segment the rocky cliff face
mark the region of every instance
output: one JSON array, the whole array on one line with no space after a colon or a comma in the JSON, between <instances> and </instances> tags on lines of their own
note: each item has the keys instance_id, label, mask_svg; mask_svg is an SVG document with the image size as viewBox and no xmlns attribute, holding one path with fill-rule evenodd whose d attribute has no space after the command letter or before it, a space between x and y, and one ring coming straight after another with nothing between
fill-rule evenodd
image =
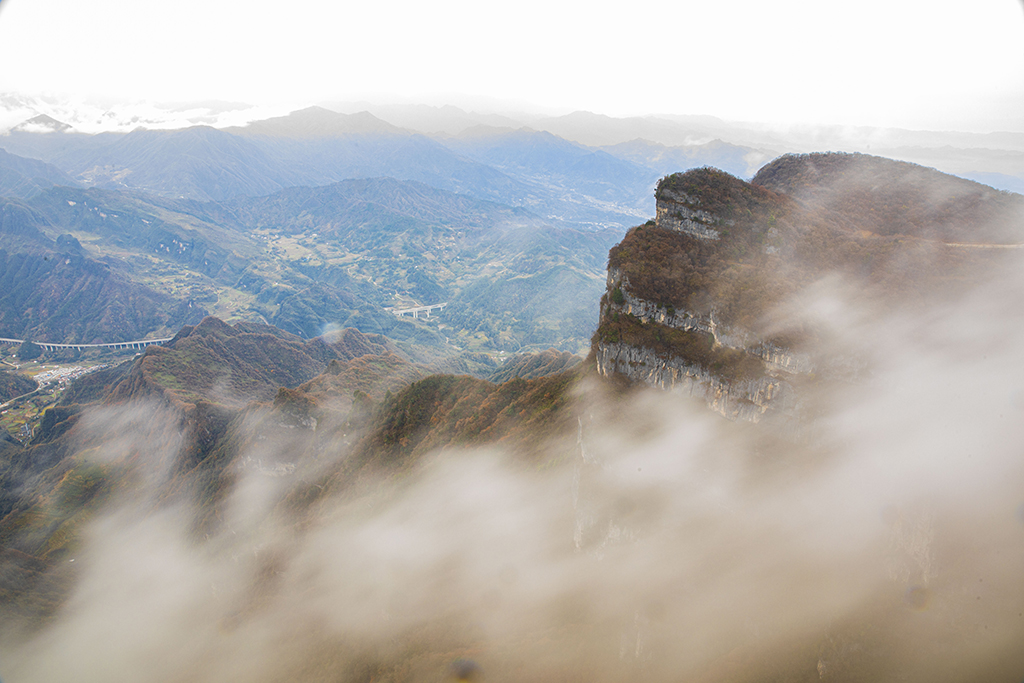
<instances>
[{"instance_id":1,"label":"rocky cliff face","mask_svg":"<svg viewBox=\"0 0 1024 683\"><path fill-rule=\"evenodd\" d=\"M759 378L734 382L727 381L713 375L708 369L670 354L660 354L653 349L622 343L599 343L595 345L594 352L597 370L602 376L621 375L635 382L661 389L677 392L703 400L710 409L730 419L757 422L769 415L792 413L796 407L796 397L790 385L780 378L766 375Z\"/></svg>"},{"instance_id":2,"label":"rocky cliff face","mask_svg":"<svg viewBox=\"0 0 1024 683\"><path fill-rule=\"evenodd\" d=\"M724 226L730 227L735 225L735 221L721 218L708 211L700 208L700 198L670 187L659 188L656 198L656 223L658 227L686 233L700 239L718 240L720 235L719 227Z\"/></svg>"},{"instance_id":3,"label":"rocky cliff face","mask_svg":"<svg viewBox=\"0 0 1024 683\"><path fill-rule=\"evenodd\" d=\"M816 372L816 365L809 354L795 352L776 343L760 339L752 333L742 328L725 326L717 322L713 310L706 314L685 310L680 310L637 297L630 293L628 279L624 278L619 269L609 267L607 292L611 293L620 292L613 297L617 299L621 294L621 304L608 303L609 309L636 317L644 324L653 323L684 331L696 331L711 335L716 345L741 350L762 360L770 370L801 374Z\"/></svg>"},{"instance_id":4,"label":"rocky cliff face","mask_svg":"<svg viewBox=\"0 0 1024 683\"><path fill-rule=\"evenodd\" d=\"M822 278L838 278L879 311L891 312L956 292L986 276L1007 259L989 246L1024 242L1022 222L1003 220L1014 200L932 170L862 155L812 155L777 159L758 174L765 184L747 183L715 169L698 169L664 178L657 187L657 219L632 229L610 253L606 295L602 298L600 325L591 344L599 373L701 398L715 411L731 419L759 421L771 416L796 417L799 405L797 386L818 380L857 379L864 375L864 360L829 351L818 327L798 310L781 317L777 311ZM966 221L960 204L985 207L992 221ZM869 181L877 172L885 175L884 187Z\"/></svg>"},{"instance_id":5,"label":"rocky cliff face","mask_svg":"<svg viewBox=\"0 0 1024 683\"><path fill-rule=\"evenodd\" d=\"M714 364L702 363L700 359L687 359L681 348L678 353L623 341L596 340L593 350L598 373L603 376L619 375L636 383L685 394L703 400L710 409L730 419L758 422L767 416L793 414L797 405L795 394L785 375L811 373L814 367L809 357L758 339L746 330L721 326L716 322L713 310L708 314L676 309L637 297L629 291L629 283L618 268L609 268L608 293L603 301L602 319L627 316L648 327L661 327L709 336L713 348L725 348L759 361L760 376L735 379L726 379L713 371Z\"/></svg>"}]
</instances>

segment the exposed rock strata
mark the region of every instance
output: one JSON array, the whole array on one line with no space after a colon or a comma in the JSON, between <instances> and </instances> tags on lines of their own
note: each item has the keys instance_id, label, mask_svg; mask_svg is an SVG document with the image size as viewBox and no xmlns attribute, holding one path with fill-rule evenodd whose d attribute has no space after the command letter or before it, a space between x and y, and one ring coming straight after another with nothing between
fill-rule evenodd
<instances>
[{"instance_id":1,"label":"exposed rock strata","mask_svg":"<svg viewBox=\"0 0 1024 683\"><path fill-rule=\"evenodd\" d=\"M715 320L714 311L708 314L676 309L634 296L628 289L629 284L618 269L609 268L607 283L609 293L617 288L622 294L622 304L608 302L609 309L633 315L645 323L652 322L685 331L695 331L711 334L717 344L746 351L765 362L769 370L800 374L815 372L815 364L809 355L795 353L776 344L759 339L747 330L722 325Z\"/></svg>"},{"instance_id":2,"label":"exposed rock strata","mask_svg":"<svg viewBox=\"0 0 1024 683\"><path fill-rule=\"evenodd\" d=\"M607 283L609 295L603 314L622 313L632 315L645 324L657 324L680 330L710 334L717 345L739 349L764 361L767 375L759 379L729 382L716 377L706 369L675 356L659 354L651 349L622 343L596 343L595 352L598 372L604 376L619 374L634 382L662 389L681 392L704 400L710 409L730 419L757 422L771 414L793 414L797 402L793 389L780 375L809 374L816 369L811 357L804 354L796 354L776 344L761 340L747 330L725 327L717 323L713 311L707 314L676 309L634 296L628 289L629 283L619 269L609 268ZM611 296L615 290L620 296Z\"/></svg>"},{"instance_id":3,"label":"exposed rock strata","mask_svg":"<svg viewBox=\"0 0 1024 683\"><path fill-rule=\"evenodd\" d=\"M668 188L664 188L659 191L656 203L656 223L658 227L686 233L701 239L717 240L721 234L715 227L735 225L734 221L722 219L703 209L695 208L699 200L682 192Z\"/></svg>"},{"instance_id":4,"label":"exposed rock strata","mask_svg":"<svg viewBox=\"0 0 1024 683\"><path fill-rule=\"evenodd\" d=\"M620 373L631 381L662 389L678 392L701 399L714 411L729 419L757 422L772 413L791 413L796 407L795 395L789 384L777 377L767 376L754 380L743 380L736 382L726 382L712 375L708 370L688 363L677 357L659 355L652 350L623 343L598 343L595 347L595 356L598 372L604 376Z\"/></svg>"}]
</instances>

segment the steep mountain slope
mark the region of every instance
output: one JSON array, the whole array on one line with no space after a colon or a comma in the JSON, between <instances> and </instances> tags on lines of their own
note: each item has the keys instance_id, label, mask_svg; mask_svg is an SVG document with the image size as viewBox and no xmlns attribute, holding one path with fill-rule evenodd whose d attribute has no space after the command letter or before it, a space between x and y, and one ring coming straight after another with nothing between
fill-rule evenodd
<instances>
[{"instance_id":1,"label":"steep mountain slope","mask_svg":"<svg viewBox=\"0 0 1024 683\"><path fill-rule=\"evenodd\" d=\"M0 200L0 247L8 250L37 252L53 247L53 241L42 232L47 223L44 216L32 207L18 200Z\"/></svg>"},{"instance_id":2,"label":"steep mountain slope","mask_svg":"<svg viewBox=\"0 0 1024 683\"><path fill-rule=\"evenodd\" d=\"M335 429L350 429L368 405L424 373L400 357L391 341L349 330L308 342L270 326L242 323L230 326L208 317L194 327L186 327L166 346L152 346L133 360L81 377L46 414L30 444L19 444L5 435L0 445L0 535L5 551L0 560L5 577L4 609L8 617L20 615L35 619L50 613L65 599L73 578L61 571L62 559L80 543L79 534L105 500L119 491L154 496L158 499L199 506L196 524L205 524L248 461L237 461L256 444L268 445L291 436L293 448L286 460L292 467L335 443ZM124 450L104 444L112 431L136 435L154 448ZM310 441L299 449L295 430L312 435L319 419L324 443ZM91 459L102 452L102 463Z\"/></svg>"},{"instance_id":3,"label":"steep mountain slope","mask_svg":"<svg viewBox=\"0 0 1024 683\"><path fill-rule=\"evenodd\" d=\"M809 208L839 213L865 231L880 235L905 235L945 242L1018 243L1022 242L1021 219L1024 202L1020 195L1001 192L984 185L913 164L859 154L809 154L783 156L762 168L753 179L752 183L793 197Z\"/></svg>"},{"instance_id":4,"label":"steep mountain slope","mask_svg":"<svg viewBox=\"0 0 1024 683\"><path fill-rule=\"evenodd\" d=\"M201 126L177 131L155 131L137 130L120 137L98 151L87 150L58 157L53 161L89 185L109 189L131 188L174 197L186 197L203 200L220 200L243 194L264 194L281 188L287 182L275 160L266 156L261 150L244 140L213 128Z\"/></svg>"},{"instance_id":5,"label":"steep mountain slope","mask_svg":"<svg viewBox=\"0 0 1024 683\"><path fill-rule=\"evenodd\" d=\"M330 490L342 490L381 473L390 473L434 444L502 439L528 453L567 423L568 387L579 379L571 375L550 375L534 382L516 380L500 387L467 377L436 376L422 381L426 370L405 361L391 342L349 329L310 342L269 326L244 323L229 326L212 317L185 329L164 346L153 346L133 360L83 377L70 388L58 405L48 410L31 444L23 445L10 440L0 444L0 536L5 548L0 564L6 578L3 609L6 618L33 625L62 606L76 577L63 570L82 542L82 533L103 507L124 495L190 509L190 526L196 539L235 532L231 499L247 477L285 478L290 487L280 505L300 516ZM121 433L148 446L107 444L112 433ZM434 414L427 432L416 416ZM443 405L423 400L425 390Z\"/></svg>"},{"instance_id":6,"label":"steep mountain slope","mask_svg":"<svg viewBox=\"0 0 1024 683\"><path fill-rule=\"evenodd\" d=\"M650 190L659 175L658 170L559 138L549 133L523 129L513 131L476 127L465 131L457 137L444 140L445 145L463 155L494 167L514 177L522 177L550 187L557 192L592 198L597 205L603 204L637 210L637 217L649 215L649 202Z\"/></svg>"},{"instance_id":7,"label":"steep mountain slope","mask_svg":"<svg viewBox=\"0 0 1024 683\"><path fill-rule=\"evenodd\" d=\"M658 220L633 229L610 253L608 286L593 347L601 374L620 374L638 382L683 389L701 397L725 415L755 420L774 409L792 415L795 385L808 375L851 376L862 361L836 356L825 343L825 330L803 315L782 315L781 308L823 277L841 283L880 313L935 301L1018 261L1023 251L1002 246L1024 244L1024 199L914 165L859 155L785 156L763 168L751 185L711 168L665 177L657 187Z\"/></svg>"},{"instance_id":8,"label":"steep mountain slope","mask_svg":"<svg viewBox=\"0 0 1024 683\"><path fill-rule=\"evenodd\" d=\"M12 373L5 370L0 370L0 403L5 402L10 399L27 393L35 389L38 385L35 381L30 379L19 373Z\"/></svg>"},{"instance_id":9,"label":"steep mountain slope","mask_svg":"<svg viewBox=\"0 0 1024 683\"><path fill-rule=\"evenodd\" d=\"M549 349L538 353L530 354L520 354L507 360L500 369L488 377L488 381L500 384L515 378L534 379L561 372L572 368L583 360L579 357L565 352L559 352L553 349Z\"/></svg>"},{"instance_id":10,"label":"steep mountain slope","mask_svg":"<svg viewBox=\"0 0 1024 683\"><path fill-rule=\"evenodd\" d=\"M385 351L376 353L366 353L347 360L333 360L324 372L296 388L296 394L304 394L317 404L338 412L349 412L358 401L373 403L382 401L388 392L400 390L429 373L425 368L410 363L394 352Z\"/></svg>"},{"instance_id":11,"label":"steep mountain slope","mask_svg":"<svg viewBox=\"0 0 1024 683\"><path fill-rule=\"evenodd\" d=\"M522 454L537 457L550 439L565 437L572 423L572 390L583 376L581 372L570 370L531 380L516 378L498 385L466 376L434 375L416 382L385 400L372 430L358 446L354 455L357 462L390 467L403 465L416 458L441 448L499 444L515 449Z\"/></svg>"},{"instance_id":12,"label":"steep mountain slope","mask_svg":"<svg viewBox=\"0 0 1024 683\"><path fill-rule=\"evenodd\" d=\"M0 149L0 197L15 197L23 199L28 199L55 185L77 186L77 184L70 176L54 166L37 160L17 156Z\"/></svg>"},{"instance_id":13,"label":"steep mountain slope","mask_svg":"<svg viewBox=\"0 0 1024 683\"><path fill-rule=\"evenodd\" d=\"M54 231L44 210L7 200L0 209L0 336L54 342L100 343L140 339L153 333L169 333L186 323L198 321L204 313L202 308L139 284L117 263L103 263L89 257L73 236ZM49 239L44 230L55 234L56 240Z\"/></svg>"},{"instance_id":14,"label":"steep mountain slope","mask_svg":"<svg viewBox=\"0 0 1024 683\"><path fill-rule=\"evenodd\" d=\"M1019 270L1021 251L992 240L1020 229L954 222L955 201L937 215L941 230L916 218L942 206L943 189L925 202L916 181L899 194L900 169L877 188L779 171L771 182L812 192L795 196L706 169L667 177L657 187L657 220L632 230L613 251L592 363L563 372L493 384L469 377L424 376L387 341L347 329L312 342L267 326L207 319L128 363L84 377L46 417L29 446L0 437L0 642L28 681L100 660L111 670L161 663L154 677L187 680L438 680L443 678L558 681L1011 680L1021 668L1020 516L1021 364L1020 286L977 292L978 312L949 305L942 293L967 289L1005 263ZM558 242L554 233L509 260L522 278L547 272L543 247L583 245L565 264L590 261L595 243ZM154 200L148 209L198 227L219 207ZM435 217L407 212L406 245L428 246ZM763 424L723 420L678 395L643 390L644 383L693 394L722 414ZM566 355L551 352L510 366L518 374L557 365ZM416 188L437 216L457 205ZM891 201L902 223L860 204ZM486 247L506 249L522 240L510 230ZM886 365L857 355L878 346L890 354ZM812 429L771 429L771 416ZM283 231L277 249L296 249L295 235ZM844 175L875 163L855 159ZM593 369L622 382L586 377Z\"/></svg>"},{"instance_id":15,"label":"steep mountain slope","mask_svg":"<svg viewBox=\"0 0 1024 683\"><path fill-rule=\"evenodd\" d=\"M393 349L384 341L374 341L359 334L357 341L347 336L337 348L320 337L307 341L271 326L241 322L230 326L216 318L207 317L194 327L186 326L166 345L148 347L127 376L111 393L108 400L119 401L156 395L166 396L175 403L213 402L231 406L239 406L251 401L269 401L280 387L294 387L322 373L331 360L347 360L367 352L387 352Z\"/></svg>"},{"instance_id":16,"label":"steep mountain slope","mask_svg":"<svg viewBox=\"0 0 1024 683\"><path fill-rule=\"evenodd\" d=\"M289 124L281 134L268 135L258 128L254 132L238 131L238 135L255 144L293 174L294 180L290 185L321 185L353 178L372 178L385 176L421 182L450 191L468 194L483 199L508 203L509 199L526 194L526 188L496 170L460 157L428 138L403 131L364 132L331 134L332 127L313 136L305 131L293 133L295 126Z\"/></svg>"},{"instance_id":17,"label":"steep mountain slope","mask_svg":"<svg viewBox=\"0 0 1024 683\"><path fill-rule=\"evenodd\" d=\"M78 236L95 256L112 256L131 261L140 271L157 259L220 282L233 282L239 277L258 250L251 242L231 229L209 223L201 223L186 215L178 215L153 202L145 195L89 189L55 188L33 199L31 205L45 217L47 232L68 232Z\"/></svg>"},{"instance_id":18,"label":"steep mountain slope","mask_svg":"<svg viewBox=\"0 0 1024 683\"><path fill-rule=\"evenodd\" d=\"M0 249L0 336L58 343L103 343L141 339L149 335L165 334L182 325L203 316L201 307L178 301L167 295L136 284L108 266L69 251L55 251L48 254L13 254Z\"/></svg>"}]
</instances>

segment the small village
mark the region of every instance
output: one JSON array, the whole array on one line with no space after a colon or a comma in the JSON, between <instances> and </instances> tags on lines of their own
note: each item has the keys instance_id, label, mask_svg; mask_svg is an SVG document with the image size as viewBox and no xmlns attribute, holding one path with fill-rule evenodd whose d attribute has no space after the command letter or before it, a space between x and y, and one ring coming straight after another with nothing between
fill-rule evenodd
<instances>
[{"instance_id":1,"label":"small village","mask_svg":"<svg viewBox=\"0 0 1024 683\"><path fill-rule=\"evenodd\" d=\"M30 441L45 410L57 402L69 384L81 376L109 367L106 363L86 364L64 364L49 362L30 361L19 363L15 357L2 359L4 369L20 373L35 380L38 384L37 388L25 394L10 399L0 405L0 428L19 441L26 443Z\"/></svg>"}]
</instances>

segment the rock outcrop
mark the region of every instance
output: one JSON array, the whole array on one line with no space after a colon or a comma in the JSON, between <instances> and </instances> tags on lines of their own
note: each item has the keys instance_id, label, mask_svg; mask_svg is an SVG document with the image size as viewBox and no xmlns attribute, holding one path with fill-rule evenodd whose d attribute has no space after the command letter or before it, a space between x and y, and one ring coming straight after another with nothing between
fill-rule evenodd
<instances>
[{"instance_id":1,"label":"rock outcrop","mask_svg":"<svg viewBox=\"0 0 1024 683\"><path fill-rule=\"evenodd\" d=\"M1024 243L1024 223L1019 216L1020 199L926 168L865 155L821 154L783 157L767 165L750 184L710 167L667 176L657 184L657 219L632 229L610 252L606 294L602 300L600 324L591 344L599 373L701 398L715 411L732 419L759 421L771 415L794 416L798 404L796 386L819 380L862 381L867 367L858 353L838 352L825 342L826 331L789 302L825 277L840 282L874 311L887 314L963 291L965 284L977 282L1014 258L1011 249L980 248Z\"/></svg>"},{"instance_id":2,"label":"rock outcrop","mask_svg":"<svg viewBox=\"0 0 1024 683\"><path fill-rule=\"evenodd\" d=\"M632 382L681 393L703 400L710 409L729 419L756 422L773 415L794 416L797 403L795 393L786 378L790 375L812 373L815 365L807 354L795 353L774 343L759 339L747 330L723 326L716 322L713 309L707 314L677 309L637 297L629 291L629 283L618 268L609 268L608 291L602 309L602 316L628 316L647 326L663 327L710 337L713 348L726 348L759 361L763 373L759 377L730 380L714 373L707 364L684 358L683 354L622 342L596 341L593 348L597 371L602 376L620 375Z\"/></svg>"},{"instance_id":3,"label":"rock outcrop","mask_svg":"<svg viewBox=\"0 0 1024 683\"><path fill-rule=\"evenodd\" d=\"M605 377L616 374L626 377L634 382L665 390L677 392L703 400L710 409L730 419L758 422L766 416L777 413L791 413L796 405L796 398L791 386L781 378L769 375L732 382L717 377L706 368L670 354L660 354L652 349L621 343L597 343L593 351L598 372Z\"/></svg>"},{"instance_id":4,"label":"rock outcrop","mask_svg":"<svg viewBox=\"0 0 1024 683\"><path fill-rule=\"evenodd\" d=\"M723 219L706 210L699 208L700 199L668 186L660 187L656 197L656 223L658 227L686 233L700 239L717 240L720 235L719 226L734 226L736 221Z\"/></svg>"}]
</instances>

